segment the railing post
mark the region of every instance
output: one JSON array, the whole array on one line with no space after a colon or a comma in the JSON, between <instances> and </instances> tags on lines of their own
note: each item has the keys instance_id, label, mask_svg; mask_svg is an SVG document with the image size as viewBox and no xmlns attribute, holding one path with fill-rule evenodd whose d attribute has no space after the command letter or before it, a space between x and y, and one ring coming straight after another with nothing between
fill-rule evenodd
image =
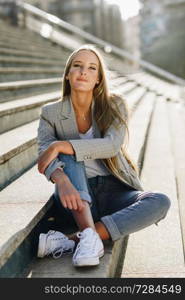
<instances>
[{"instance_id":1,"label":"railing post","mask_svg":"<svg viewBox=\"0 0 185 300\"><path fill-rule=\"evenodd\" d=\"M23 28L26 28L26 22L27 12L23 7L19 6L18 7L18 11L19 9L18 16L18 25Z\"/></svg>"},{"instance_id":2,"label":"railing post","mask_svg":"<svg viewBox=\"0 0 185 300\"><path fill-rule=\"evenodd\" d=\"M9 15L11 24L17 26L18 26L18 8L16 2L11 2L10 5L10 10Z\"/></svg>"}]
</instances>

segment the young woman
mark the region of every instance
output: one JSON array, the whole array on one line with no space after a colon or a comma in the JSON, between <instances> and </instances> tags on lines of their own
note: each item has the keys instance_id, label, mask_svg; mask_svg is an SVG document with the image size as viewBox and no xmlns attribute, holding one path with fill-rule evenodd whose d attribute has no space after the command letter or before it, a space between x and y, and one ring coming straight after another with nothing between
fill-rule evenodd
<instances>
[{"instance_id":1,"label":"young woman","mask_svg":"<svg viewBox=\"0 0 185 300\"><path fill-rule=\"evenodd\" d=\"M39 156L37 169L56 185L54 197L62 207L64 212L74 219L80 232L69 237L58 231L50 231L46 234L39 234L38 258L51 254L55 257L60 257L63 252L74 250L73 259L74 266L87 266L99 264L99 259L104 253L104 248L102 240L110 239L114 241L122 237L158 222L165 217L170 206L170 201L166 194L155 192L144 192L137 173L137 168L128 155L125 143L128 136L128 112L125 101L122 97L109 93L104 63L99 52L92 45L84 45L72 53L67 61L63 77L62 97L59 101L45 105L42 109L38 133Z\"/></svg>"}]
</instances>

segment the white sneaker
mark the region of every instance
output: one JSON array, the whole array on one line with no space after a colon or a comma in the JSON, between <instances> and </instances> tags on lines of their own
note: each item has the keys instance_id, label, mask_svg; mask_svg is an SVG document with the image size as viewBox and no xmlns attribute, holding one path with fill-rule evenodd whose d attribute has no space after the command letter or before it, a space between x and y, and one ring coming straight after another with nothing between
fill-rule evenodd
<instances>
[{"instance_id":1,"label":"white sneaker","mask_svg":"<svg viewBox=\"0 0 185 300\"><path fill-rule=\"evenodd\" d=\"M99 263L99 258L103 256L104 254L104 247L102 241L97 233L91 228L87 228L80 233L76 234L80 239L80 240L76 248L75 252L73 256L73 265L76 266L91 266L98 265Z\"/></svg>"},{"instance_id":2,"label":"white sneaker","mask_svg":"<svg viewBox=\"0 0 185 300\"><path fill-rule=\"evenodd\" d=\"M61 257L63 253L72 253L75 245L75 243L73 240L69 240L67 236L66 237L63 233L56 231L51 230L46 234L40 234L39 238L39 242L37 256L40 257L44 257L44 256L52 254L53 258L59 258Z\"/></svg>"}]
</instances>

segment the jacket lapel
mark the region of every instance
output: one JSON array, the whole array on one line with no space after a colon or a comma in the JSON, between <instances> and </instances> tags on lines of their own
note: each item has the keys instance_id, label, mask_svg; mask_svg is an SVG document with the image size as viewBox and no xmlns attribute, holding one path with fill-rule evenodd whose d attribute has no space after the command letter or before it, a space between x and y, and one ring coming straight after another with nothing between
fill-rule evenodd
<instances>
[{"instance_id":1,"label":"jacket lapel","mask_svg":"<svg viewBox=\"0 0 185 300\"><path fill-rule=\"evenodd\" d=\"M80 138L76 121L75 113L71 101L70 97L66 97L62 102L62 107L60 113L60 122L63 130L63 134L64 134L66 140L75 139L80 139ZM100 132L97 125L96 121L95 121L93 116L94 110L94 100L92 103L92 124L95 138L99 138L101 137Z\"/></svg>"},{"instance_id":2,"label":"jacket lapel","mask_svg":"<svg viewBox=\"0 0 185 300\"><path fill-rule=\"evenodd\" d=\"M60 119L61 125L63 129L63 133L66 139L66 140L73 139L78 139L80 138L77 127L75 115L71 101L69 97L66 97L62 102L62 108L60 114Z\"/></svg>"}]
</instances>

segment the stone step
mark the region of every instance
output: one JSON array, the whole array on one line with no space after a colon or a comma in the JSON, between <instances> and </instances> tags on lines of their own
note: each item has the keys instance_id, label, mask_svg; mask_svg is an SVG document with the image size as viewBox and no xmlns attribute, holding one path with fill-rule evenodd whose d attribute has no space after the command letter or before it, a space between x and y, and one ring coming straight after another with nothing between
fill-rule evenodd
<instances>
[{"instance_id":1,"label":"stone step","mask_svg":"<svg viewBox=\"0 0 185 300\"><path fill-rule=\"evenodd\" d=\"M3 67L20 67L18 68L24 67L28 67L29 69L30 65L32 68L46 67L47 69L48 67L53 68L60 67L58 66L64 67L65 65L65 61L62 57L60 63L57 61L50 59L46 60L31 58L24 58L14 57L0 56L0 68Z\"/></svg>"},{"instance_id":2,"label":"stone step","mask_svg":"<svg viewBox=\"0 0 185 300\"><path fill-rule=\"evenodd\" d=\"M13 31L11 27L9 31L8 27L4 28L4 30L3 31L2 26L0 26L0 29L1 39L6 41L6 40L10 39L14 42L20 42L18 41L22 40L23 44L27 42L34 43L37 45L39 45L43 46L47 44L50 45L52 44L52 41L48 40L48 39L43 37L42 35L37 32L33 31L35 30L30 30L26 28L20 28L22 27L14 28L17 30ZM71 36L70 32L66 35ZM40 23L41 25L42 27L42 23ZM58 46L57 48L59 48Z\"/></svg>"},{"instance_id":3,"label":"stone step","mask_svg":"<svg viewBox=\"0 0 185 300\"><path fill-rule=\"evenodd\" d=\"M53 47L51 42L48 40L43 40L45 41L41 43L35 42L34 38L32 41L28 36L27 40L24 40L24 36L19 39L7 38L1 38L1 44L4 45L8 45L13 48L18 49L24 49L39 50L40 52L45 51L47 50L48 52L50 51L56 54L60 54L60 50L61 51L59 47ZM42 40L42 38L40 35L40 39Z\"/></svg>"},{"instance_id":4,"label":"stone step","mask_svg":"<svg viewBox=\"0 0 185 300\"><path fill-rule=\"evenodd\" d=\"M185 213L185 202L184 204L185 187L184 181L185 175L185 144L183 136L184 136L185 128L185 121L184 117L185 111L185 107L183 103L179 104L168 102L167 105L169 118L169 122L172 144L172 149L174 157L175 175L176 179L177 191L177 195L179 208L180 220L180 224L181 228L183 245L183 249L185 249L185 217L184 219Z\"/></svg>"},{"instance_id":5,"label":"stone step","mask_svg":"<svg viewBox=\"0 0 185 300\"><path fill-rule=\"evenodd\" d=\"M8 48L14 50L28 51L34 53L46 53L46 55L50 55L51 57L55 57L60 58L60 57L62 54L62 48L57 50L55 47L56 46L45 46L45 49L39 47L34 45L29 45L29 42L27 46L25 44L25 46L20 43L14 44L11 43L11 41L7 42L0 41L0 48Z\"/></svg>"},{"instance_id":6,"label":"stone step","mask_svg":"<svg viewBox=\"0 0 185 300\"><path fill-rule=\"evenodd\" d=\"M39 38L39 34L37 37L37 35L33 36L29 34L31 32L27 31L23 32L25 33L18 34L18 32L10 34L11 33L4 33L0 28L1 40L1 41L5 42L9 42L11 40L13 44L19 43L21 40L22 44L22 45L26 45L28 42L33 43L37 46L43 47L48 41L46 40L41 36ZM50 41L48 44L51 45ZM38 38L35 38L36 37Z\"/></svg>"},{"instance_id":7,"label":"stone step","mask_svg":"<svg viewBox=\"0 0 185 300\"><path fill-rule=\"evenodd\" d=\"M23 37L26 39L28 37L36 42L40 42L41 40L45 41L46 40L42 37L41 37L36 33L27 29L28 28L21 27L11 26L7 23L4 23L4 22L0 20L0 32L3 36L7 36L11 38L11 37L15 38L16 37L22 38Z\"/></svg>"},{"instance_id":8,"label":"stone step","mask_svg":"<svg viewBox=\"0 0 185 300\"><path fill-rule=\"evenodd\" d=\"M0 132L2 133L29 122L30 122L39 118L40 109L42 105L46 103L58 100L61 96L61 92L59 91L55 92L47 93L31 97L28 97L24 99L11 101L6 103L0 104Z\"/></svg>"},{"instance_id":9,"label":"stone step","mask_svg":"<svg viewBox=\"0 0 185 300\"><path fill-rule=\"evenodd\" d=\"M126 94L126 99L130 113L130 115L132 114L135 109L139 104L141 100L142 98L143 100L144 95L148 92L145 87L137 86L136 87L136 88L130 92Z\"/></svg>"},{"instance_id":10,"label":"stone step","mask_svg":"<svg viewBox=\"0 0 185 300\"><path fill-rule=\"evenodd\" d=\"M37 145L36 134L38 126L38 120L33 122L29 123L7 132L1 135L0 163L0 190L7 186L11 182L21 175L27 170L35 164L38 156L37 151Z\"/></svg>"},{"instance_id":11,"label":"stone step","mask_svg":"<svg viewBox=\"0 0 185 300\"><path fill-rule=\"evenodd\" d=\"M128 83L127 81L124 85L118 86L120 87L116 89L116 93L117 91L118 93L123 95L129 93L135 89L137 87L137 83L133 81L133 82L128 81Z\"/></svg>"},{"instance_id":12,"label":"stone step","mask_svg":"<svg viewBox=\"0 0 185 300\"><path fill-rule=\"evenodd\" d=\"M53 59L55 62L58 61L60 62L61 60L61 55L64 59L64 56L67 57L67 55L70 53L64 50L65 49L61 50L61 51L60 55L56 56L57 55L50 55L44 52L30 52L22 50L13 49L9 48L1 48L0 46L0 55L2 56L4 55L12 57L33 58L39 58L45 60L49 59Z\"/></svg>"},{"instance_id":13,"label":"stone step","mask_svg":"<svg viewBox=\"0 0 185 300\"><path fill-rule=\"evenodd\" d=\"M24 98L31 96L34 96L43 93L55 91L60 90L62 82L61 78L51 78L47 79L27 80L21 81L17 81L5 83L0 83L0 103L4 103L4 102L11 101ZM4 107L0 105L0 112L3 108Z\"/></svg>"},{"instance_id":14,"label":"stone step","mask_svg":"<svg viewBox=\"0 0 185 300\"><path fill-rule=\"evenodd\" d=\"M13 68L7 67L9 68L0 68L0 82L5 82L22 80L41 79L47 78L58 77L62 76L62 72L61 68L48 68L31 68L33 67L26 68L21 67L23 68L16 67L18 68Z\"/></svg>"},{"instance_id":15,"label":"stone step","mask_svg":"<svg viewBox=\"0 0 185 300\"><path fill-rule=\"evenodd\" d=\"M20 32L18 31L14 33L9 34L11 33L3 32L0 28L1 40L1 41L6 43L7 42L11 41L12 44L16 44L22 42L22 45L27 45L27 43L34 44L34 45L42 48L47 45L50 47L52 46L52 42L51 41L46 39L40 35L38 34L30 35L30 31L26 30L24 31L26 32Z\"/></svg>"},{"instance_id":16,"label":"stone step","mask_svg":"<svg viewBox=\"0 0 185 300\"><path fill-rule=\"evenodd\" d=\"M175 274L184 273L184 256L180 224L179 211L179 207L177 199L177 194L175 178L175 169L171 138L169 128L167 104L164 98L158 97L149 131L144 159L144 164L142 170L141 179L146 190L151 191L158 191L164 193L170 197L171 201L171 207L166 218L158 223L158 226L152 225L140 231L129 236L129 239L122 274L123 278L127 277L132 278L132 277L145 278L166 276L167 273L169 278Z\"/></svg>"},{"instance_id":17,"label":"stone step","mask_svg":"<svg viewBox=\"0 0 185 300\"><path fill-rule=\"evenodd\" d=\"M110 74L111 76L109 84L113 90L115 90L121 86L121 85L126 83L129 82L129 79L125 77L121 76L117 76L119 75L113 73L113 72L110 72L114 74Z\"/></svg>"},{"instance_id":18,"label":"stone step","mask_svg":"<svg viewBox=\"0 0 185 300\"><path fill-rule=\"evenodd\" d=\"M73 267L72 262L72 256L66 256L59 260L55 260L51 258L35 259L31 263L27 269L26 277L31 278L107 278L118 277L120 276L119 272L121 261L122 263L122 258L124 254L126 246L126 239L121 239L113 244L109 241L104 242L104 248L105 252L104 256L100 259L100 263L98 266L91 268L77 268Z\"/></svg>"},{"instance_id":19,"label":"stone step","mask_svg":"<svg viewBox=\"0 0 185 300\"><path fill-rule=\"evenodd\" d=\"M179 103L181 96L180 96L182 88L181 87L177 85L166 81L162 79L158 78L151 74L144 72L145 71L130 75L130 77L134 79L136 82L151 88L149 89L155 91L158 95L162 95L166 97L167 99L175 102L178 101Z\"/></svg>"},{"instance_id":20,"label":"stone step","mask_svg":"<svg viewBox=\"0 0 185 300\"><path fill-rule=\"evenodd\" d=\"M148 92L146 95L145 93L142 99L141 99L139 103L134 110L130 107L131 111L133 111L129 124L130 133L129 150L133 159L138 165L141 170L142 168L142 164L146 145L150 126L151 125L152 115L155 107L156 95L156 94L152 92ZM137 151L134 150L137 149Z\"/></svg>"},{"instance_id":21,"label":"stone step","mask_svg":"<svg viewBox=\"0 0 185 300\"><path fill-rule=\"evenodd\" d=\"M3 190L0 194L0 278L11 277L19 277L24 268L26 263L30 262L35 254L33 249L38 246L34 244L35 234L33 240L27 240L27 238L34 229L45 214L52 205L52 200L48 201L53 191L54 186L50 183L37 171L37 167L35 166ZM38 236L35 237L38 241Z\"/></svg>"}]
</instances>

